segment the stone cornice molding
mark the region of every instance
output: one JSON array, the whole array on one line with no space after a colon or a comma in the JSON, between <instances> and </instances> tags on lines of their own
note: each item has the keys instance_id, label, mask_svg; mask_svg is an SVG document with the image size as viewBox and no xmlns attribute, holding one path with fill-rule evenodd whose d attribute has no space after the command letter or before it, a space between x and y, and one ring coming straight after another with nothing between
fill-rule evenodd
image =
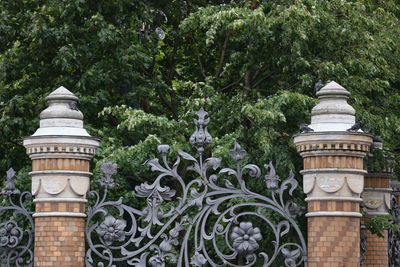
<instances>
[{"instance_id":1,"label":"stone cornice molding","mask_svg":"<svg viewBox=\"0 0 400 267\"><path fill-rule=\"evenodd\" d=\"M295 141L297 151L304 157L309 156L315 156L317 152L321 155L325 154L328 155L338 155L338 153L343 155L347 155L350 153L355 156L364 157L369 151L370 147L372 143L372 136L368 134L356 132L355 133L349 132L318 132L316 133L310 133L295 135L294 138L294 143Z\"/></svg>"}]
</instances>

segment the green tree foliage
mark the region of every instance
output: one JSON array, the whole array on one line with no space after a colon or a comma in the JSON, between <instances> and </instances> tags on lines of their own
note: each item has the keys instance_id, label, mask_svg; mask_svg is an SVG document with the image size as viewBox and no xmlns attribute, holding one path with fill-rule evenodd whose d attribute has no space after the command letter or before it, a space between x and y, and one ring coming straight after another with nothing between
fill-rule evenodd
<instances>
[{"instance_id":1,"label":"green tree foliage","mask_svg":"<svg viewBox=\"0 0 400 267\"><path fill-rule=\"evenodd\" d=\"M281 174L288 169L301 169L301 163L292 143L291 136L298 132L298 124L309 121L310 108L317 103L313 97L313 86L317 79L338 81L352 93L351 103L357 110L358 120L371 124L375 133L383 136L387 147L393 147L399 143L399 82L398 77L399 45L398 8L394 2L387 1L385 5L366 1L234 1L224 4L208 5L199 9L180 22L178 30L171 26L163 43L158 76L169 77L166 72L172 72L173 79L164 84L171 93L166 95L163 101L149 102L152 115L143 116L143 112L127 107L111 107L102 113L119 121L119 135L134 135L138 144L124 148L121 138L110 156L121 158L128 151L143 146L143 142L158 138L157 142L171 142L175 146L184 146L190 133L191 112L202 106L211 113L212 121L210 131L215 138L214 147L216 156L224 157L235 139L252 153L247 160L261 164L273 158ZM138 176L135 180L140 180L143 170L133 169Z\"/></svg>"}]
</instances>

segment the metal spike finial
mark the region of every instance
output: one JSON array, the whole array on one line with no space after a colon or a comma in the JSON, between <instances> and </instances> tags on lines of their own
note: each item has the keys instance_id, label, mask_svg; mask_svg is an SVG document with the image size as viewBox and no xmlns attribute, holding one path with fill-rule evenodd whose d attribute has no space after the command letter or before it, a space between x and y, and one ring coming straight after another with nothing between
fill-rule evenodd
<instances>
[{"instance_id":1,"label":"metal spike finial","mask_svg":"<svg viewBox=\"0 0 400 267\"><path fill-rule=\"evenodd\" d=\"M272 162L271 160L269 163L264 165L264 166L269 173L266 175L265 176L265 182L268 189L277 189L279 186L280 178L277 174Z\"/></svg>"},{"instance_id":2,"label":"metal spike finial","mask_svg":"<svg viewBox=\"0 0 400 267\"><path fill-rule=\"evenodd\" d=\"M212 142L212 138L210 134L208 133L207 126L210 121L210 118L205 118L208 114L203 108L199 108L201 109L195 113L198 117L198 118L193 120L195 125L196 125L196 129L194 133L190 136L189 142L195 147L201 155L204 151L204 147Z\"/></svg>"},{"instance_id":3,"label":"metal spike finial","mask_svg":"<svg viewBox=\"0 0 400 267\"><path fill-rule=\"evenodd\" d=\"M231 150L229 150L229 154L235 161L239 161L243 159L247 153L244 149L242 149L240 145L235 141L235 144L233 149Z\"/></svg>"},{"instance_id":4,"label":"metal spike finial","mask_svg":"<svg viewBox=\"0 0 400 267\"><path fill-rule=\"evenodd\" d=\"M101 167L101 171L103 175L101 180L100 181L101 186L105 189L111 189L117 186L118 186L118 184L114 182L113 176L117 173L117 165L116 163L107 161L107 162L102 163Z\"/></svg>"},{"instance_id":5,"label":"metal spike finial","mask_svg":"<svg viewBox=\"0 0 400 267\"><path fill-rule=\"evenodd\" d=\"M20 191L16 188L14 180L17 178L16 175L16 173L13 168L10 168L6 173L5 179L7 180L6 183L5 190L2 191L1 194L9 195L20 194Z\"/></svg>"}]
</instances>

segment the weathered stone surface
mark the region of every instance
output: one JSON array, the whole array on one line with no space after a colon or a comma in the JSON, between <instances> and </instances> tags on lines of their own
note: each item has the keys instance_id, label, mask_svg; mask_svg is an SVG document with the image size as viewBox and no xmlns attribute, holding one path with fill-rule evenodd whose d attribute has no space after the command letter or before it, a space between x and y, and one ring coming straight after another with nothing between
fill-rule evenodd
<instances>
[{"instance_id":1,"label":"weathered stone surface","mask_svg":"<svg viewBox=\"0 0 400 267\"><path fill-rule=\"evenodd\" d=\"M40 117L40 128L32 136L47 136L54 135L58 136L62 135L73 136L90 136L87 131L83 127L83 114L79 110L77 104L78 98L72 93L64 87L60 87L45 98L48 104L48 108L41 112Z\"/></svg>"},{"instance_id":2,"label":"weathered stone surface","mask_svg":"<svg viewBox=\"0 0 400 267\"><path fill-rule=\"evenodd\" d=\"M310 127L316 132L327 131L345 131L352 126L355 122L355 112L354 108L347 103L347 99L350 97L350 93L344 88L335 82L330 82L319 91L317 93L320 103L315 106L312 110L312 116L311 123Z\"/></svg>"}]
</instances>

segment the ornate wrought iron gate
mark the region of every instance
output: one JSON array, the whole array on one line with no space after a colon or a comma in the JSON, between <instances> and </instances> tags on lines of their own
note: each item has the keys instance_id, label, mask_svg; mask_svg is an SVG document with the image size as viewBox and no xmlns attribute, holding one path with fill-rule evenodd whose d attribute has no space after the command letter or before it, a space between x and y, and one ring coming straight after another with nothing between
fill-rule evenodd
<instances>
[{"instance_id":1,"label":"ornate wrought iron gate","mask_svg":"<svg viewBox=\"0 0 400 267\"><path fill-rule=\"evenodd\" d=\"M148 206L140 210L125 204L122 198L115 200L109 200L109 192L118 186L113 178L117 170L117 164L108 161L102 165L101 192L92 191L88 194L95 199L95 204L89 207L87 212L86 235L88 247L86 254L86 266L135 266L139 267L188 266L307 266L307 247L296 218L304 209L286 197L292 195L298 184L292 172L282 182L271 162L265 165L264 177L261 168L253 164L241 164L246 152L237 142L229 153L235 164L234 168L220 168L221 159L213 157L205 158L205 148L213 140L207 130L209 119L203 109L197 112L198 118L194 120L196 129L189 141L197 149L197 158L179 149L175 163L169 164L169 145L158 145L158 151L161 159L152 159L145 162L157 176L154 181L136 186L135 191L137 197L145 200ZM0 266L33 266L33 253L34 223L31 210L24 206L24 201L31 198L29 191L21 193L14 185L15 173L11 168L7 173L6 189L0 193L5 197L0 208L0 217L9 219L0 223ZM258 178L263 187L268 190L268 195L251 191L245 183L249 177ZM180 173L192 173L194 178L186 182L188 176ZM189 167L181 166L183 161L189 163Z\"/></svg>"},{"instance_id":2,"label":"ornate wrought iron gate","mask_svg":"<svg viewBox=\"0 0 400 267\"><path fill-rule=\"evenodd\" d=\"M158 149L161 159L151 159L145 163L158 175L152 183L145 182L135 188L137 197L146 199L147 207L139 210L124 204L122 199L114 201L108 199L108 192L117 186L113 179L117 168L116 164L109 162L102 165L103 177L101 181L102 193L94 191L89 193L96 199L96 203L88 209L88 216L86 234L89 247L86 257L86 266L151 266L155 267L174 266L307 266L307 254L305 241L295 218L303 209L295 203L284 198L292 195L298 184L292 172L282 183L271 162L265 166L267 173L264 177L264 186L271 191L269 197L249 190L246 184L247 176L259 178L263 175L261 169L253 164L242 165L241 161L247 153L237 142L229 153L236 164L235 168L223 168L216 172L220 167L221 159L212 157L204 158L205 147L213 140L207 130L209 119L203 109L197 112L198 118L194 120L197 129L190 138L190 142L197 150L197 158L181 150L175 162L171 165L168 158L169 145L159 145ZM186 170L196 173L196 178L186 183L178 170L183 159L191 164ZM260 251L260 242L272 237L268 251Z\"/></svg>"}]
</instances>

